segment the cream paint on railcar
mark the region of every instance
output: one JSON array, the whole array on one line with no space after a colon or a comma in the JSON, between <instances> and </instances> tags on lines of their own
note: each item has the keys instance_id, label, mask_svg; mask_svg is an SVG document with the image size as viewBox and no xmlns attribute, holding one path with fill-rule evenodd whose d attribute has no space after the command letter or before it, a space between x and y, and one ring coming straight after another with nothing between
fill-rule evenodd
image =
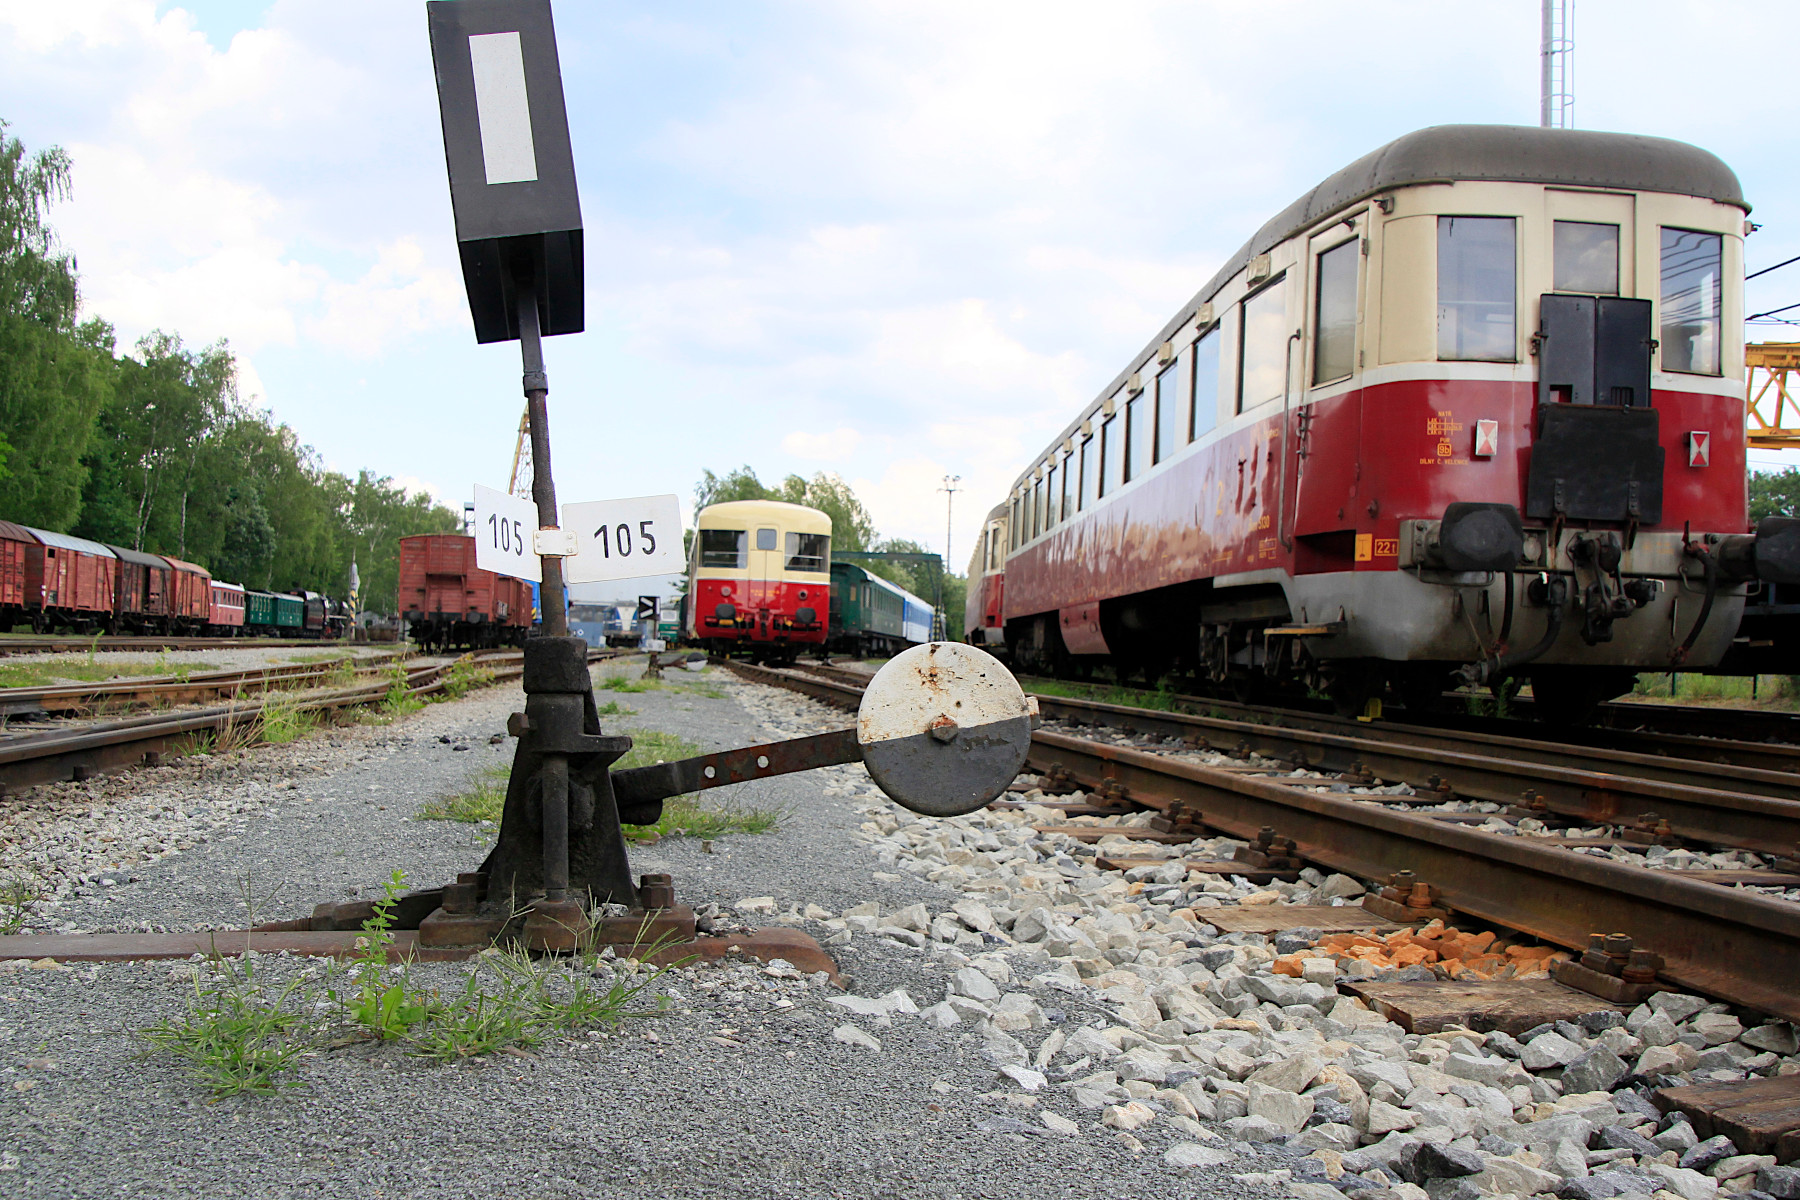
<instances>
[{"instance_id":1,"label":"cream paint on railcar","mask_svg":"<svg viewBox=\"0 0 1800 1200\"><path fill-rule=\"evenodd\" d=\"M1277 414L1373 384L1412 379L1474 379L1533 383L1537 377L1529 343L1537 327L1537 296L1554 291L1554 221L1620 225L1618 294L1652 300L1654 330L1663 329L1661 285L1662 229L1671 227L1721 236L1720 370L1716 375L1665 371L1660 350L1653 363L1652 388L1740 396L1744 371L1742 339L1730 334L1742 321L1743 212L1730 204L1681 195L1521 183L1463 182L1403 186L1329 216L1259 256L1226 283L1167 340L1175 350L1170 363L1148 354L1134 369L1148 396L1159 373L1174 366L1184 383L1180 398L1192 406L1192 361L1207 335L1218 338L1214 425L1103 492L1088 486L1082 466L1083 443L1092 440L1090 468L1113 481L1117 457L1101 451L1110 426L1116 437L1134 392L1129 379L1109 396L1090 405L1022 476L1010 495L1007 546L1009 554L1039 540L1069 519L1123 496L1152 471ZM1440 360L1436 232L1439 216L1508 217L1515 219L1514 256L1513 362ZM1312 384L1319 341L1315 308L1321 256L1355 239L1360 247L1351 373ZM1286 331L1302 333L1286 358L1286 396L1269 389L1265 399L1252 392L1241 409L1245 302L1281 288ZM1253 582L1250 578L1222 577L1218 582ZM1272 580L1285 571L1255 572ZM1055 489L1044 487L1054 467ZM1072 466L1078 483L1067 484Z\"/></svg>"}]
</instances>

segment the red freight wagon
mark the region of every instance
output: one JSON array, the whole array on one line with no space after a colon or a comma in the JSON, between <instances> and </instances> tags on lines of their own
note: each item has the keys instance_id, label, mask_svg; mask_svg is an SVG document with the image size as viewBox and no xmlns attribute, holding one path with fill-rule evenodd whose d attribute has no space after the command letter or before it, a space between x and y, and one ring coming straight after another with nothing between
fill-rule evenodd
<instances>
[{"instance_id":1,"label":"red freight wagon","mask_svg":"<svg viewBox=\"0 0 1800 1200\"><path fill-rule=\"evenodd\" d=\"M115 625L119 630L137 634L168 631L170 578L172 571L169 563L161 557L114 545L109 547L117 558L115 593Z\"/></svg>"},{"instance_id":2,"label":"red freight wagon","mask_svg":"<svg viewBox=\"0 0 1800 1200\"><path fill-rule=\"evenodd\" d=\"M0 521L0 632L10 631L13 626L29 618L25 612L26 594L26 561L29 548L38 545L26 529L10 522Z\"/></svg>"},{"instance_id":3,"label":"red freight wagon","mask_svg":"<svg viewBox=\"0 0 1800 1200\"><path fill-rule=\"evenodd\" d=\"M37 544L26 549L25 567L26 607L35 628L44 633L59 625L67 625L80 632L113 624L117 559L113 551L99 543L24 526Z\"/></svg>"},{"instance_id":4,"label":"red freight wagon","mask_svg":"<svg viewBox=\"0 0 1800 1200\"><path fill-rule=\"evenodd\" d=\"M207 622L210 611L210 587L212 579L206 568L169 556L163 556L171 567L169 608L171 632L187 634L197 633Z\"/></svg>"},{"instance_id":5,"label":"red freight wagon","mask_svg":"<svg viewBox=\"0 0 1800 1200\"><path fill-rule=\"evenodd\" d=\"M209 590L209 612L207 620L207 633L217 636L236 636L241 633L245 622L246 592L241 585L215 580L211 580Z\"/></svg>"},{"instance_id":6,"label":"red freight wagon","mask_svg":"<svg viewBox=\"0 0 1800 1200\"><path fill-rule=\"evenodd\" d=\"M441 534L406 537L400 540L399 603L413 638L426 647L491 647L505 644L522 645L531 621L530 583L476 567L474 538L463 535Z\"/></svg>"}]
</instances>

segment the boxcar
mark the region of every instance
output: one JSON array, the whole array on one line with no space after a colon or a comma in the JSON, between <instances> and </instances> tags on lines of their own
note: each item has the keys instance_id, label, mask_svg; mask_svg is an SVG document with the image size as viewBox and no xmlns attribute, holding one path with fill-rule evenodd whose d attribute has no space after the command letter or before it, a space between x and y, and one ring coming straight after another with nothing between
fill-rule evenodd
<instances>
[{"instance_id":1,"label":"boxcar","mask_svg":"<svg viewBox=\"0 0 1800 1200\"><path fill-rule=\"evenodd\" d=\"M209 609L206 632L213 636L236 636L243 632L246 621L246 590L241 585L215 580L211 581L209 589Z\"/></svg>"},{"instance_id":2,"label":"boxcar","mask_svg":"<svg viewBox=\"0 0 1800 1200\"><path fill-rule=\"evenodd\" d=\"M37 544L26 548L25 560L26 607L34 628L42 633L63 625L83 633L112 626L114 617L117 558L113 551L100 543L24 526Z\"/></svg>"},{"instance_id":3,"label":"boxcar","mask_svg":"<svg viewBox=\"0 0 1800 1200\"><path fill-rule=\"evenodd\" d=\"M170 581L173 569L168 561L158 556L114 545L109 547L117 558L115 586L115 625L118 630L131 633L164 632L168 630Z\"/></svg>"},{"instance_id":4,"label":"boxcar","mask_svg":"<svg viewBox=\"0 0 1800 1200\"><path fill-rule=\"evenodd\" d=\"M821 647L826 640L830 595L830 518L818 510L776 501L737 501L708 506L698 514L690 560L686 634L714 653L745 653L755 659L792 660L803 646Z\"/></svg>"},{"instance_id":5,"label":"boxcar","mask_svg":"<svg viewBox=\"0 0 1800 1200\"><path fill-rule=\"evenodd\" d=\"M169 631L186 635L198 633L206 623L210 612L210 572L198 565L169 556L163 556L171 568L169 602Z\"/></svg>"},{"instance_id":6,"label":"boxcar","mask_svg":"<svg viewBox=\"0 0 1800 1200\"><path fill-rule=\"evenodd\" d=\"M426 649L456 647L480 648L502 645L522 645L531 621L531 584L479 568L475 562L475 539L462 534L416 535L400 539L399 602L411 636Z\"/></svg>"},{"instance_id":7,"label":"boxcar","mask_svg":"<svg viewBox=\"0 0 1800 1200\"><path fill-rule=\"evenodd\" d=\"M26 529L11 522L0 521L0 632L8 632L16 625L29 619L26 609L26 560L29 547L37 544Z\"/></svg>"},{"instance_id":8,"label":"boxcar","mask_svg":"<svg viewBox=\"0 0 1800 1200\"><path fill-rule=\"evenodd\" d=\"M856 565L835 562L831 567L831 596L829 650L859 656L869 653L889 655L930 640L933 606L893 583Z\"/></svg>"}]
</instances>

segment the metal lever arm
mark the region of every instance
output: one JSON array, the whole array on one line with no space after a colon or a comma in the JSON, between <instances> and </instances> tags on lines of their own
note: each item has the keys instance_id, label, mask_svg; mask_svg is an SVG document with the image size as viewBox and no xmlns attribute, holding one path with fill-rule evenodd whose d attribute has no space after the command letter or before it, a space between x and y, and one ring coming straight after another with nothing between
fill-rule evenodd
<instances>
[{"instance_id":1,"label":"metal lever arm","mask_svg":"<svg viewBox=\"0 0 1800 1200\"><path fill-rule=\"evenodd\" d=\"M861 761L864 755L853 727L827 733L726 751L649 766L613 771L612 780L616 801L627 824L649 823L639 819L641 809L670 797L766 777Z\"/></svg>"}]
</instances>

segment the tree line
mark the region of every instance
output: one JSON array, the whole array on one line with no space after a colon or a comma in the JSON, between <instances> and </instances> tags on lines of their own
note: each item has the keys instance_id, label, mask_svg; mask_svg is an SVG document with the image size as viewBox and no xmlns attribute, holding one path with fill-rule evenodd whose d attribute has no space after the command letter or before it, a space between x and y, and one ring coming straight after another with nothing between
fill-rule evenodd
<instances>
[{"instance_id":1,"label":"tree line","mask_svg":"<svg viewBox=\"0 0 1800 1200\"><path fill-rule=\"evenodd\" d=\"M869 551L900 554L931 553L912 539L880 538L869 514L847 482L832 473L817 473L810 480L790 473L777 485L764 484L748 464L721 476L706 468L694 492L696 513L710 504L743 500L778 500L818 509L832 519L832 554ZM929 602L939 602L937 573L930 565L914 562L855 559L854 564L891 581ZM941 606L946 616L947 637L960 640L968 579L946 568L943 573Z\"/></svg>"},{"instance_id":2,"label":"tree line","mask_svg":"<svg viewBox=\"0 0 1800 1200\"><path fill-rule=\"evenodd\" d=\"M48 210L71 189L70 159L59 147L29 153L0 120L0 519L196 562L222 579L265 590L311 590L344 597L353 560L359 569L363 607L392 613L397 605L398 538L411 534L461 531L460 515L369 470L353 478L328 470L294 430L239 397L235 360L226 341L191 349L174 332L154 331L121 354L111 325L96 315L82 320L76 258L59 244L47 220Z\"/></svg>"}]
</instances>

